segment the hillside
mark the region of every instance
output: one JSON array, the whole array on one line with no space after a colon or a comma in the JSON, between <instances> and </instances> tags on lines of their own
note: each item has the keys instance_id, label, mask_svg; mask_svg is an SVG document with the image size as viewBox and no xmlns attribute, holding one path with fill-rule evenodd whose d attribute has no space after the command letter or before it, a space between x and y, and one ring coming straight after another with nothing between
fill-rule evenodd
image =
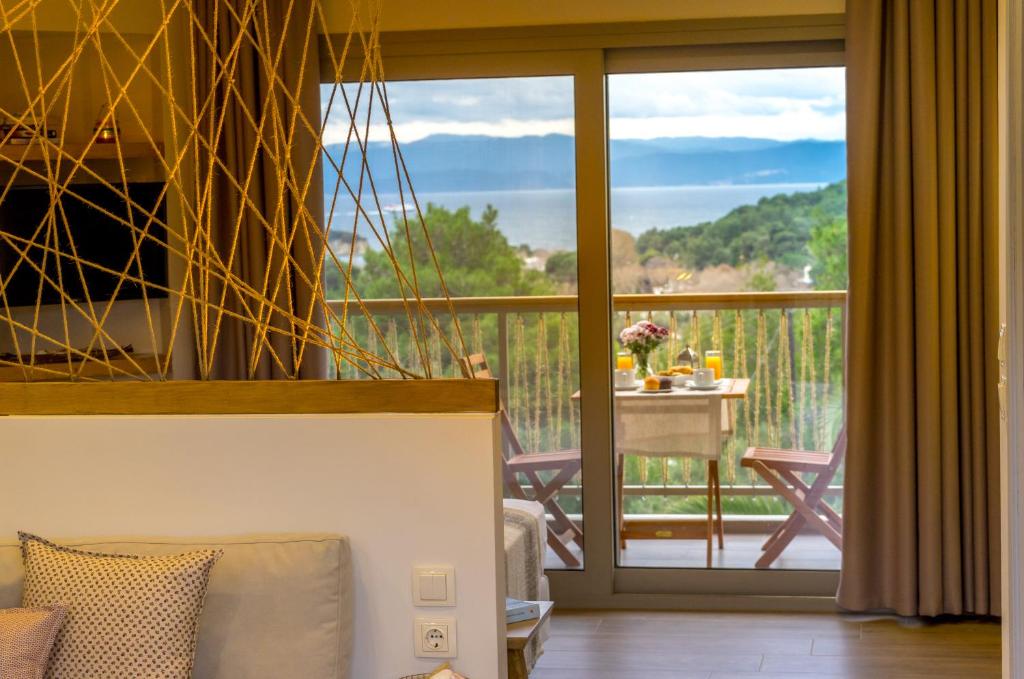
<instances>
[{"instance_id":1,"label":"hillside","mask_svg":"<svg viewBox=\"0 0 1024 679\"><path fill-rule=\"evenodd\" d=\"M749 262L770 261L791 268L796 268L812 262L812 252L807 248L815 231L840 220L845 225L846 211L846 181L842 180L816 191L777 195L763 198L755 204L738 207L716 221L696 225L648 230L637 239L636 249L642 259L658 255L666 256L685 266L698 269L722 265L739 266Z\"/></svg>"},{"instance_id":2,"label":"hillside","mask_svg":"<svg viewBox=\"0 0 1024 679\"><path fill-rule=\"evenodd\" d=\"M803 266L810 265L812 278L817 289L844 289L846 285L846 180L813 191L775 195L735 209L718 220L697 225L649 230L636 239L624 231L612 230L613 279L618 292L650 293L658 289L671 291L683 270L694 275L690 290L775 289L770 279L790 278L790 282L804 276ZM453 296L529 295L576 292L577 260L575 251L529 252L511 245L500 229L500 212L490 207L477 219L473 219L467 206L456 210L428 204L424 215L449 288ZM365 264L355 272L362 290L368 297L393 297L399 295L388 256L374 248L363 249ZM413 230L414 252L421 254L420 285L429 295L440 294L439 283L428 260L421 230ZM527 265L527 254L542 256L541 271ZM394 249L403 262L410 249L401 244ZM341 290L341 280L336 276L328 282L332 290ZM395 229L396 238L401 239L402 229Z\"/></svg>"},{"instance_id":3,"label":"hillside","mask_svg":"<svg viewBox=\"0 0 1024 679\"><path fill-rule=\"evenodd\" d=\"M615 187L818 182L834 182L845 176L845 142L804 140L789 142L751 138L680 137L648 140L615 140L611 141L612 183ZM571 136L555 134L509 138L472 135L436 135L401 145L417 193L530 189L562 189L574 186L575 169L574 141ZM394 193L394 161L389 143L370 143L367 156L379 192ZM331 193L337 178L329 164L325 164L325 184ZM351 159L345 174L353 184L358 179L359 166ZM328 146L334 158L341 158L341 146Z\"/></svg>"}]
</instances>

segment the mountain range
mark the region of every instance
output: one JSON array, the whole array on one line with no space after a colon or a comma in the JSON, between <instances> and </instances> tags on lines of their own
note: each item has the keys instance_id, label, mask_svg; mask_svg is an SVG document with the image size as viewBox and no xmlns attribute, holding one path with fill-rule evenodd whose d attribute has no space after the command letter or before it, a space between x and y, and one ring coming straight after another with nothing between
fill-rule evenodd
<instances>
[{"instance_id":1,"label":"mountain range","mask_svg":"<svg viewBox=\"0 0 1024 679\"><path fill-rule=\"evenodd\" d=\"M610 142L612 187L793 183L831 183L846 176L845 142L809 140L785 141L742 137L676 137L645 140L618 139ZM574 137L552 134L543 136L497 137L474 135L433 135L400 146L416 192L455 192L464 191L572 188L575 180ZM395 162L389 142L370 142L367 157L379 193L395 193ZM359 176L358 154L350 153L345 165L345 176L355 187ZM329 196L338 178L330 163L325 163L325 184ZM327 150L336 161L342 157L343 145L329 145Z\"/></svg>"}]
</instances>

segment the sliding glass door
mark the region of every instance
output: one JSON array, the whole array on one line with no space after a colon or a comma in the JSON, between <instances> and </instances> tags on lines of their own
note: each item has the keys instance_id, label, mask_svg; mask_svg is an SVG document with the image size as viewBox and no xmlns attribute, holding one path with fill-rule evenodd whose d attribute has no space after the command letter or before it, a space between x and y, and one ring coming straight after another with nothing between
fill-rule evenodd
<instances>
[{"instance_id":1,"label":"sliding glass door","mask_svg":"<svg viewBox=\"0 0 1024 679\"><path fill-rule=\"evenodd\" d=\"M843 313L846 287L845 84L844 68L769 69L615 74L608 78L613 333L640 373L649 367L654 373L648 388L666 391L645 396L624 376L617 384L614 425L618 534L617 564L622 567L838 570L841 555L832 537L791 516L795 504L774 486L774 463L747 452L750 447L818 452L822 466L783 471L808 486L818 480L821 511L840 518L843 469L827 460L843 423ZM705 389L703 368L714 372Z\"/></svg>"},{"instance_id":2,"label":"sliding glass door","mask_svg":"<svg viewBox=\"0 0 1024 679\"><path fill-rule=\"evenodd\" d=\"M714 605L708 596L831 595L840 553L824 534L793 519L793 479L815 491L808 503L840 520L842 468L832 464L825 475L799 470L780 491L745 456L749 447L827 454L843 422L845 270L845 109L841 41L772 52L771 47L700 50L566 48L467 55L443 45L432 56L387 60L389 109L406 166L445 273L474 370L499 377L508 424L503 434L506 497L541 501L548 531L544 558L555 600L575 606L645 606L654 593L664 605ZM358 186L359 167L344 166L342 146L327 146L327 196L343 175L341 198L326 214L340 244L351 243L354 231L373 234L360 220L392 224L412 200L377 186L379 206L361 216L343 201L348 187ZM364 302L376 324L403 346L402 325L391 288L379 287ZM352 260L352 277L368 282L381 255L370 237ZM714 367L730 389L704 392L684 386L695 368ZM661 328L645 357L625 345L643 321ZM394 162L381 136L380 115L368 123L371 162ZM649 368L675 390L643 395L633 370ZM354 91L348 91L348 105L367 105ZM455 374L458 366L442 364L436 374ZM354 377L359 370L339 365L341 376ZM343 280L329 281L343 298ZM351 131L331 130L340 143Z\"/></svg>"}]
</instances>

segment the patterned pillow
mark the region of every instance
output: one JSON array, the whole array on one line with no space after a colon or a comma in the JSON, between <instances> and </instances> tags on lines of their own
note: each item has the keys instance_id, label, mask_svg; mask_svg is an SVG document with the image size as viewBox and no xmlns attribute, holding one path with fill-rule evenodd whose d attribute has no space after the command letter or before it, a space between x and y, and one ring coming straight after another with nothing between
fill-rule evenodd
<instances>
[{"instance_id":1,"label":"patterned pillow","mask_svg":"<svg viewBox=\"0 0 1024 679\"><path fill-rule=\"evenodd\" d=\"M25 570L23 605L27 607L61 603L67 607L67 620L57 636L46 675L46 679L93 678L189 679L193 662L199 618L205 597L210 570L222 554L219 550L202 550L171 556L146 557L95 553L59 546L32 535L19 533Z\"/></svg>"},{"instance_id":2,"label":"patterned pillow","mask_svg":"<svg viewBox=\"0 0 1024 679\"><path fill-rule=\"evenodd\" d=\"M66 610L60 606L48 606L35 608L0 609L0 677L7 679L41 679L46 669L55 638L65 618Z\"/></svg>"}]
</instances>

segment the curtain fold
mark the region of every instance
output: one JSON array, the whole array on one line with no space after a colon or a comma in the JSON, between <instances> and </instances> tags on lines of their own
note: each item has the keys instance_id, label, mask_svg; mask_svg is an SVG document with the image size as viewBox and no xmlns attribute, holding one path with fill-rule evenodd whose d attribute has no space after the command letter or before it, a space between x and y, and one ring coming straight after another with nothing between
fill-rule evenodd
<instances>
[{"instance_id":1,"label":"curtain fold","mask_svg":"<svg viewBox=\"0 0 1024 679\"><path fill-rule=\"evenodd\" d=\"M997 103L996 0L859 0L847 4L848 159L850 287L848 346L848 454L845 473L844 542L839 604L849 610L891 610L903 615L999 615L999 453L996 350L998 327Z\"/></svg>"},{"instance_id":2,"label":"curtain fold","mask_svg":"<svg viewBox=\"0 0 1024 679\"><path fill-rule=\"evenodd\" d=\"M309 328L324 328L320 284L323 262L323 183L319 149L320 106L316 24L312 0L193 0L194 77L200 140L196 150L204 168L197 182L198 228L210 230L210 252L198 252L192 283L210 306L195 309L200 377L212 379L325 378L328 364L322 338ZM210 269L232 272L230 282L207 274Z\"/></svg>"}]
</instances>

